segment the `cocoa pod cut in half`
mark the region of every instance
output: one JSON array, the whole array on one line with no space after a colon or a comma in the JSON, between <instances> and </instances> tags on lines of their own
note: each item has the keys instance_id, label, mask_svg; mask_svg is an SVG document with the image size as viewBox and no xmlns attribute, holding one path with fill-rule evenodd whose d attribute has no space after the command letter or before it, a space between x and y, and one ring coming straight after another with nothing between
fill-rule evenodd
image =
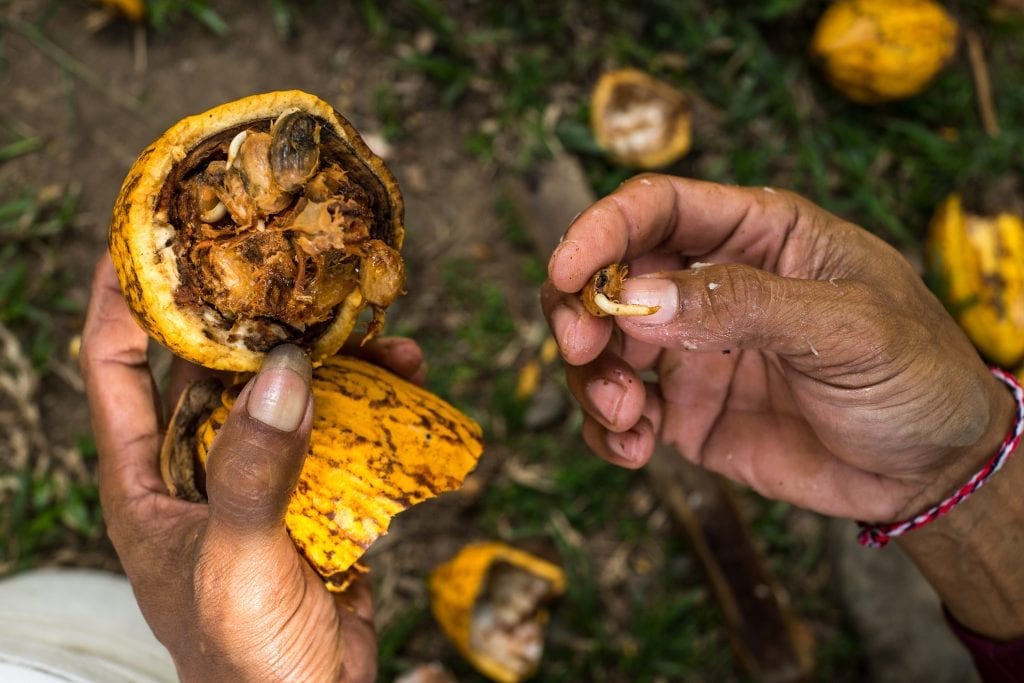
<instances>
[{"instance_id":1,"label":"cocoa pod cut in half","mask_svg":"<svg viewBox=\"0 0 1024 683\"><path fill-rule=\"evenodd\" d=\"M285 515L285 524L294 543L331 591L342 592L364 568L357 562L371 544L386 532L393 517L409 507L459 487L482 455L481 427L436 395L379 367L354 358L339 355L326 359L313 373L314 423L307 457ZM161 474L172 495L196 502L205 502L205 463L218 429L223 425L242 384L224 389L216 378L192 383L182 396L170 424L161 454Z\"/></svg>"},{"instance_id":2,"label":"cocoa pod cut in half","mask_svg":"<svg viewBox=\"0 0 1024 683\"><path fill-rule=\"evenodd\" d=\"M464 546L455 556L432 571L428 580L432 611L443 632L469 662L490 679L504 683L516 683L530 677L538 668L543 652L549 604L565 591L565 576L561 567L525 551L499 541L482 541Z\"/></svg>"},{"instance_id":3,"label":"cocoa pod cut in half","mask_svg":"<svg viewBox=\"0 0 1024 683\"><path fill-rule=\"evenodd\" d=\"M690 107L684 94L673 86L637 69L616 69L602 73L592 92L590 106L591 128L598 146L607 152L611 158L620 164L636 168L654 170L672 164L688 152L692 143L692 129Z\"/></svg>"},{"instance_id":4,"label":"cocoa pod cut in half","mask_svg":"<svg viewBox=\"0 0 1024 683\"><path fill-rule=\"evenodd\" d=\"M399 252L404 236L402 195L392 174L339 113L315 96L295 90L254 95L181 120L144 150L130 169L113 210L108 244L127 304L146 332L176 355L213 370L233 371L238 381L259 369L264 353L283 342L302 346L313 359L314 422L309 449L284 522L297 548L333 591L343 591L363 569L358 560L401 510L460 486L483 452L480 426L437 396L374 365L337 354L364 310L369 309L367 339L383 328L386 308L404 291L404 265ZM226 387L213 377L187 387L172 418L160 456L160 471L171 495L205 503L205 461L218 430L224 423L242 384Z\"/></svg>"},{"instance_id":5,"label":"cocoa pod cut in half","mask_svg":"<svg viewBox=\"0 0 1024 683\"><path fill-rule=\"evenodd\" d=\"M352 331L361 310L373 309L366 334L373 337L383 326L386 308L404 291L404 264L399 253L404 235L404 205L398 185L383 161L368 148L352 125L323 100L298 90L248 96L179 121L141 153L127 175L114 208L108 244L126 298L137 320L149 334L179 356L212 369L254 373L264 353L281 342L295 343L308 351L315 362L336 353Z\"/></svg>"}]
</instances>

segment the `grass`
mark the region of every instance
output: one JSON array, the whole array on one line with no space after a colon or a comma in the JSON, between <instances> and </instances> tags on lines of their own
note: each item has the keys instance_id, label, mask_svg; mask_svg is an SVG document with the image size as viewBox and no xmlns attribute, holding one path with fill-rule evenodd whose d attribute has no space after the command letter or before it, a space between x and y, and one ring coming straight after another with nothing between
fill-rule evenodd
<instances>
[{"instance_id":1,"label":"grass","mask_svg":"<svg viewBox=\"0 0 1024 683\"><path fill-rule=\"evenodd\" d=\"M174 25L187 17L196 21L217 36L228 35L231 25L205 0L145 0L147 21L158 31L165 32L171 30ZM291 15L285 3L273 2L275 21L280 30L290 30Z\"/></svg>"},{"instance_id":2,"label":"grass","mask_svg":"<svg viewBox=\"0 0 1024 683\"><path fill-rule=\"evenodd\" d=\"M79 313L78 306L65 296L69 285L67 271L61 267L58 251L71 226L77 203L77 193L53 186L34 191L27 189L0 204L0 322L14 330L23 341L29 356L36 367L42 371L56 354L56 333L60 320Z\"/></svg>"},{"instance_id":3,"label":"grass","mask_svg":"<svg viewBox=\"0 0 1024 683\"><path fill-rule=\"evenodd\" d=\"M97 486L93 477L72 479L55 467L42 469L38 466L5 475L17 477L17 484L13 495L0 506L0 534L7 540L0 552L0 566L4 573L30 568L49 558L75 563L74 549L102 545L104 529ZM78 444L76 454L92 472L95 467L95 447L90 438L82 438Z\"/></svg>"},{"instance_id":4,"label":"grass","mask_svg":"<svg viewBox=\"0 0 1024 683\"><path fill-rule=\"evenodd\" d=\"M404 40L414 31L430 30L436 36L429 50L405 57L405 67L428 75L437 85L440 105L455 108L469 101L485 110L485 125L466 142L481 155L524 169L550 148L553 133L561 144L584 158L596 191L605 193L634 171L611 166L594 146L587 121L587 87L603 67L640 66L700 98L704 118L692 154L665 171L742 184L783 186L794 190L907 248L919 241L935 204L953 189L969 189L1021 168L1022 130L1013 124L1024 114L1024 95L1014 85L1022 52L1010 27L979 24L991 47L990 61L1004 133L996 140L985 134L979 122L970 71L964 59L957 59L923 95L904 102L870 109L847 102L824 83L807 58L806 43L824 2L807 0L725 4L656 0L625 6L617 2L552 4L529 2L487 3L456 9L439 0L395 2L386 14L364 2L362 11L373 34L390 43ZM566 109L554 132L539 122L546 108L555 103ZM952 3L964 21L981 22L978 2Z\"/></svg>"},{"instance_id":5,"label":"grass","mask_svg":"<svg viewBox=\"0 0 1024 683\"><path fill-rule=\"evenodd\" d=\"M16 571L60 556L67 563L78 548L102 545L103 527L95 476L95 448L90 437L82 435L74 445L52 442L40 415L41 383L61 381L52 372L67 352L56 344L67 337L65 331L80 318L80 307L68 297L69 277L58 256L71 230L78 202L77 191L46 186L40 190L24 189L0 200L0 326L13 337L5 342L0 369L0 516L0 571ZM39 146L29 137L2 147L23 154L34 152Z\"/></svg>"}]
</instances>

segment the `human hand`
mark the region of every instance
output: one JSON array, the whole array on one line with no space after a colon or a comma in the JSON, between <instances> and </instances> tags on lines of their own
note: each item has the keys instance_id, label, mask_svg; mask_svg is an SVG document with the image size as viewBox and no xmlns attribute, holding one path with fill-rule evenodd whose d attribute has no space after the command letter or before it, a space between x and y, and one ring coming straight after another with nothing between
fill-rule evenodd
<instances>
[{"instance_id":1,"label":"human hand","mask_svg":"<svg viewBox=\"0 0 1024 683\"><path fill-rule=\"evenodd\" d=\"M998 448L1012 420L1013 400L1003 385L993 377L963 333L902 256L878 238L791 193L733 187L650 174L632 180L581 214L552 254L542 296L545 313L568 366L567 382L586 413L582 435L591 448L607 460L630 468L644 465L659 438L675 446L685 457L768 496L832 515L877 522L906 518L941 499L969 478ZM620 298L623 302L662 306L648 317L597 318L585 313L577 293L598 269L612 263L629 263L631 273Z\"/></svg>"},{"instance_id":2,"label":"human hand","mask_svg":"<svg viewBox=\"0 0 1024 683\"><path fill-rule=\"evenodd\" d=\"M284 526L284 511L305 459L312 419L309 359L294 346L282 346L268 354L260 373L243 390L210 451L207 476L208 506L170 497L159 474L158 455L163 436L162 403L147 364L147 335L136 325L123 298L110 259L104 258L97 267L83 338L81 361L99 458L100 493L108 530L143 613L156 636L170 651L182 680L281 681L337 680L351 682L375 680L376 646L369 585L363 580L341 595L329 593L316 573L297 552ZM411 340L387 339L366 344L364 355L408 378L422 381L423 355ZM171 394L180 393L185 378L209 372L181 362L172 369Z\"/></svg>"}]
</instances>

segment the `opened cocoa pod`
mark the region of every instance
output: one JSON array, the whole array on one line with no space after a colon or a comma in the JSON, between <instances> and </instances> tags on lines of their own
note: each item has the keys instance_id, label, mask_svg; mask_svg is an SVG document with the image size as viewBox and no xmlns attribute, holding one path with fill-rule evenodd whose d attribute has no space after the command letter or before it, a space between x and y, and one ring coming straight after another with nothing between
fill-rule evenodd
<instances>
[{"instance_id":1,"label":"opened cocoa pod","mask_svg":"<svg viewBox=\"0 0 1024 683\"><path fill-rule=\"evenodd\" d=\"M960 194L952 193L938 206L931 221L925 247L929 271L937 293L981 354L994 363L1005 368L1015 367L1024 361L1024 217L1009 212L987 215L966 211Z\"/></svg>"},{"instance_id":2,"label":"opened cocoa pod","mask_svg":"<svg viewBox=\"0 0 1024 683\"><path fill-rule=\"evenodd\" d=\"M358 561L371 544L388 530L392 517L411 506L459 487L482 453L481 430L476 423L437 396L377 366L345 356L333 356L313 372L314 423L307 457L285 515L285 524L297 548L324 579L329 590L342 591L362 569ZM219 381L211 380L190 384L173 416L161 454L161 472L171 494L196 502L205 502L205 466L211 443L225 420L242 385L224 389Z\"/></svg>"},{"instance_id":3,"label":"opened cocoa pod","mask_svg":"<svg viewBox=\"0 0 1024 683\"><path fill-rule=\"evenodd\" d=\"M590 105L591 127L598 145L620 164L642 169L658 169L675 162L689 151L692 141L690 108L683 93L671 85L637 69L616 69L602 74L593 89Z\"/></svg>"},{"instance_id":4,"label":"opened cocoa pod","mask_svg":"<svg viewBox=\"0 0 1024 683\"><path fill-rule=\"evenodd\" d=\"M459 486L482 452L481 430L475 422L438 397L374 365L335 354L352 331L360 312L370 308L367 337L382 329L386 309L403 290L403 204L398 186L381 159L372 153L349 123L324 101L306 93L291 91L250 96L178 122L140 154L129 172L115 206L108 243L127 303L145 330L179 356L209 368L246 373L258 370L265 352L285 341L303 347L313 359L314 423L307 456L284 521L294 543L331 590L342 591L362 569L358 560L401 510ZM161 472L170 494L196 502L205 502L205 459L241 388L210 378L187 387L172 418L160 457Z\"/></svg>"},{"instance_id":5,"label":"opened cocoa pod","mask_svg":"<svg viewBox=\"0 0 1024 683\"><path fill-rule=\"evenodd\" d=\"M497 540L466 545L452 558L432 571L429 578L432 612L445 634L467 661L488 678L501 683L518 683L536 672L542 658L549 603L565 591L565 574L559 566Z\"/></svg>"},{"instance_id":6,"label":"opened cocoa pod","mask_svg":"<svg viewBox=\"0 0 1024 683\"><path fill-rule=\"evenodd\" d=\"M371 152L352 125L327 103L305 92L285 91L250 96L179 121L141 153L127 175L114 208L108 243L123 291L136 318L149 334L179 356L212 369L251 372L258 370L263 353L284 341L302 346L316 362L337 352L351 333L362 310L373 310L366 334L371 337L382 328L386 309L404 290L404 266L399 252L403 239L403 201L397 183L381 159Z\"/></svg>"}]
</instances>

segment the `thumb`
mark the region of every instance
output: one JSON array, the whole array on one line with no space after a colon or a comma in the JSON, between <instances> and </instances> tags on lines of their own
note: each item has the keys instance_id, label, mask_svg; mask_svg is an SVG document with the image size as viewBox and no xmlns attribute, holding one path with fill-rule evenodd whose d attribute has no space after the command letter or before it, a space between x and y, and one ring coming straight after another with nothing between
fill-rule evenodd
<instances>
[{"instance_id":1,"label":"thumb","mask_svg":"<svg viewBox=\"0 0 1024 683\"><path fill-rule=\"evenodd\" d=\"M626 279L620 297L622 302L661 307L650 316L620 317L615 321L630 337L662 347L702 351L723 351L746 348L774 352L793 360L803 358L809 367L826 362L822 354L828 352L830 363L853 351L848 341L854 337L865 348L878 345L870 343L888 317L885 302L866 284L853 280L815 280L783 277L747 265L722 264L675 272L644 275Z\"/></svg>"},{"instance_id":2,"label":"thumb","mask_svg":"<svg viewBox=\"0 0 1024 683\"><path fill-rule=\"evenodd\" d=\"M309 359L298 347L282 344L268 353L259 372L243 389L211 446L207 464L207 492L210 509L210 527L212 532L226 532L229 536L250 535L274 535L282 529L284 514L302 468L307 450L312 421L311 367Z\"/></svg>"}]
</instances>

